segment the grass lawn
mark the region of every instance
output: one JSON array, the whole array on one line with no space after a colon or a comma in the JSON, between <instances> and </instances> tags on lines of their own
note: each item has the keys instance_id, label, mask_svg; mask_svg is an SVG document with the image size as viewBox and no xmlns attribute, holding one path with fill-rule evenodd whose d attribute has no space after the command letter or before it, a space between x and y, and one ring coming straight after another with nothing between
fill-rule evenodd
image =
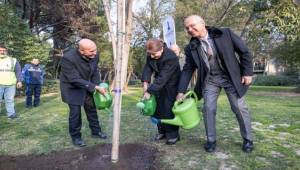
<instances>
[{"instance_id":1,"label":"grass lawn","mask_svg":"<svg viewBox=\"0 0 300 170\"><path fill-rule=\"evenodd\" d=\"M120 143L139 143L153 146L159 149L159 153L156 160L162 169L265 169L300 169L300 95L293 94L291 88L279 87L256 87L251 88L246 97L252 116L252 123L255 146L255 150L249 154L242 152L241 147L242 140L241 139L237 122L234 115L231 111L226 97L223 92L218 101L217 126L217 133L218 139L216 152L210 154L205 152L202 146L205 142L205 134L204 126L202 122L195 128L191 130L180 130L181 140L174 146L168 146L161 142L156 143L152 139L156 132L155 127L149 122L149 118L141 115L135 105L141 94L141 89L132 87L128 94L124 95L122 109ZM58 150L70 150L77 149L71 144L68 132L68 109L66 104L62 103L59 94L49 94L42 97L42 104L40 107L28 109L24 108L24 98L20 98L16 99L16 107L19 117L14 120L8 120L3 109L0 115L0 155L43 154ZM109 134L110 138L107 140L98 140L90 137L90 132L86 118L83 113L83 124L82 131L83 137L88 146L104 143L110 143L112 131L112 118L103 112L99 112L103 130Z\"/></svg>"}]
</instances>

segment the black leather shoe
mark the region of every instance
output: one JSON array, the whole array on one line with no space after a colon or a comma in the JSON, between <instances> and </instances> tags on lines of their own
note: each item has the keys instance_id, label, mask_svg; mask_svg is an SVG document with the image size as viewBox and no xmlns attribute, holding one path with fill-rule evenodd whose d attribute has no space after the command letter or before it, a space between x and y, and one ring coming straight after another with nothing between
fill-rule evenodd
<instances>
[{"instance_id":1,"label":"black leather shoe","mask_svg":"<svg viewBox=\"0 0 300 170\"><path fill-rule=\"evenodd\" d=\"M107 135L103 132L99 132L96 134L92 134L92 137L95 138L106 139L107 137Z\"/></svg>"},{"instance_id":2,"label":"black leather shoe","mask_svg":"<svg viewBox=\"0 0 300 170\"><path fill-rule=\"evenodd\" d=\"M80 138L76 138L72 139L72 142L74 146L82 147L86 146L85 142Z\"/></svg>"},{"instance_id":3,"label":"black leather shoe","mask_svg":"<svg viewBox=\"0 0 300 170\"><path fill-rule=\"evenodd\" d=\"M161 140L166 138L165 134L158 133L155 137L154 140L156 141Z\"/></svg>"},{"instance_id":4,"label":"black leather shoe","mask_svg":"<svg viewBox=\"0 0 300 170\"><path fill-rule=\"evenodd\" d=\"M245 139L244 138L242 149L244 152L249 153L254 149L254 146L253 141L252 141Z\"/></svg>"},{"instance_id":5,"label":"black leather shoe","mask_svg":"<svg viewBox=\"0 0 300 170\"><path fill-rule=\"evenodd\" d=\"M176 142L180 140L180 137L175 137L177 138L167 139L166 144L168 145L172 145L176 144Z\"/></svg>"},{"instance_id":6,"label":"black leather shoe","mask_svg":"<svg viewBox=\"0 0 300 170\"><path fill-rule=\"evenodd\" d=\"M216 148L216 141L212 142L207 142L204 146L205 151L208 152L214 152Z\"/></svg>"}]
</instances>

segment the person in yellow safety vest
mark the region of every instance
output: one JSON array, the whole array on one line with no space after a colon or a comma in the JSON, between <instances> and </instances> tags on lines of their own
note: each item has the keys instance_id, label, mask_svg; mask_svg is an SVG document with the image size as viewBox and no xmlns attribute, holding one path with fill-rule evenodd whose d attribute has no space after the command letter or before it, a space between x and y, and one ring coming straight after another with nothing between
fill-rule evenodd
<instances>
[{"instance_id":1,"label":"person in yellow safety vest","mask_svg":"<svg viewBox=\"0 0 300 170\"><path fill-rule=\"evenodd\" d=\"M17 118L17 115L14 108L14 98L16 90L16 86L21 89L22 85L21 67L18 61L14 58L7 55L7 49L4 45L0 44L0 101L4 100L6 108L8 118L11 119Z\"/></svg>"}]
</instances>

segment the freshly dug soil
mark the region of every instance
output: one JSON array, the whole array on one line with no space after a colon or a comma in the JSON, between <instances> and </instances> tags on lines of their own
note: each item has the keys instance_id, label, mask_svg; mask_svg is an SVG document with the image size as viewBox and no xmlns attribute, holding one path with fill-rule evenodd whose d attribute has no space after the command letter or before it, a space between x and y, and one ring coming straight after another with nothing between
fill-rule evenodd
<instances>
[{"instance_id":1,"label":"freshly dug soil","mask_svg":"<svg viewBox=\"0 0 300 170\"><path fill-rule=\"evenodd\" d=\"M154 170L159 169L155 164L155 158L158 151L152 147L139 144L128 144L120 145L119 150L119 159L117 163L111 163L111 144L103 144L90 147L84 147L77 150L65 151L59 151L55 152L45 155L32 155L24 156L26 155L16 156L0 156L0 169L3 170L140 170L149 169Z\"/></svg>"}]
</instances>

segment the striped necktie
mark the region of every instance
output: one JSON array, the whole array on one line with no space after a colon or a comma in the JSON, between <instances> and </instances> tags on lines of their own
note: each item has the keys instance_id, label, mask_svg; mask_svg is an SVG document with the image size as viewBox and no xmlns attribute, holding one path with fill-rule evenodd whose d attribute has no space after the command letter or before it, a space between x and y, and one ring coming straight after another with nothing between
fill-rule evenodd
<instances>
[{"instance_id":1,"label":"striped necktie","mask_svg":"<svg viewBox=\"0 0 300 170\"><path fill-rule=\"evenodd\" d=\"M211 46L207 39L201 39L202 44L204 44L204 47L203 48L206 53L208 56L209 59L213 54L213 51Z\"/></svg>"}]
</instances>

